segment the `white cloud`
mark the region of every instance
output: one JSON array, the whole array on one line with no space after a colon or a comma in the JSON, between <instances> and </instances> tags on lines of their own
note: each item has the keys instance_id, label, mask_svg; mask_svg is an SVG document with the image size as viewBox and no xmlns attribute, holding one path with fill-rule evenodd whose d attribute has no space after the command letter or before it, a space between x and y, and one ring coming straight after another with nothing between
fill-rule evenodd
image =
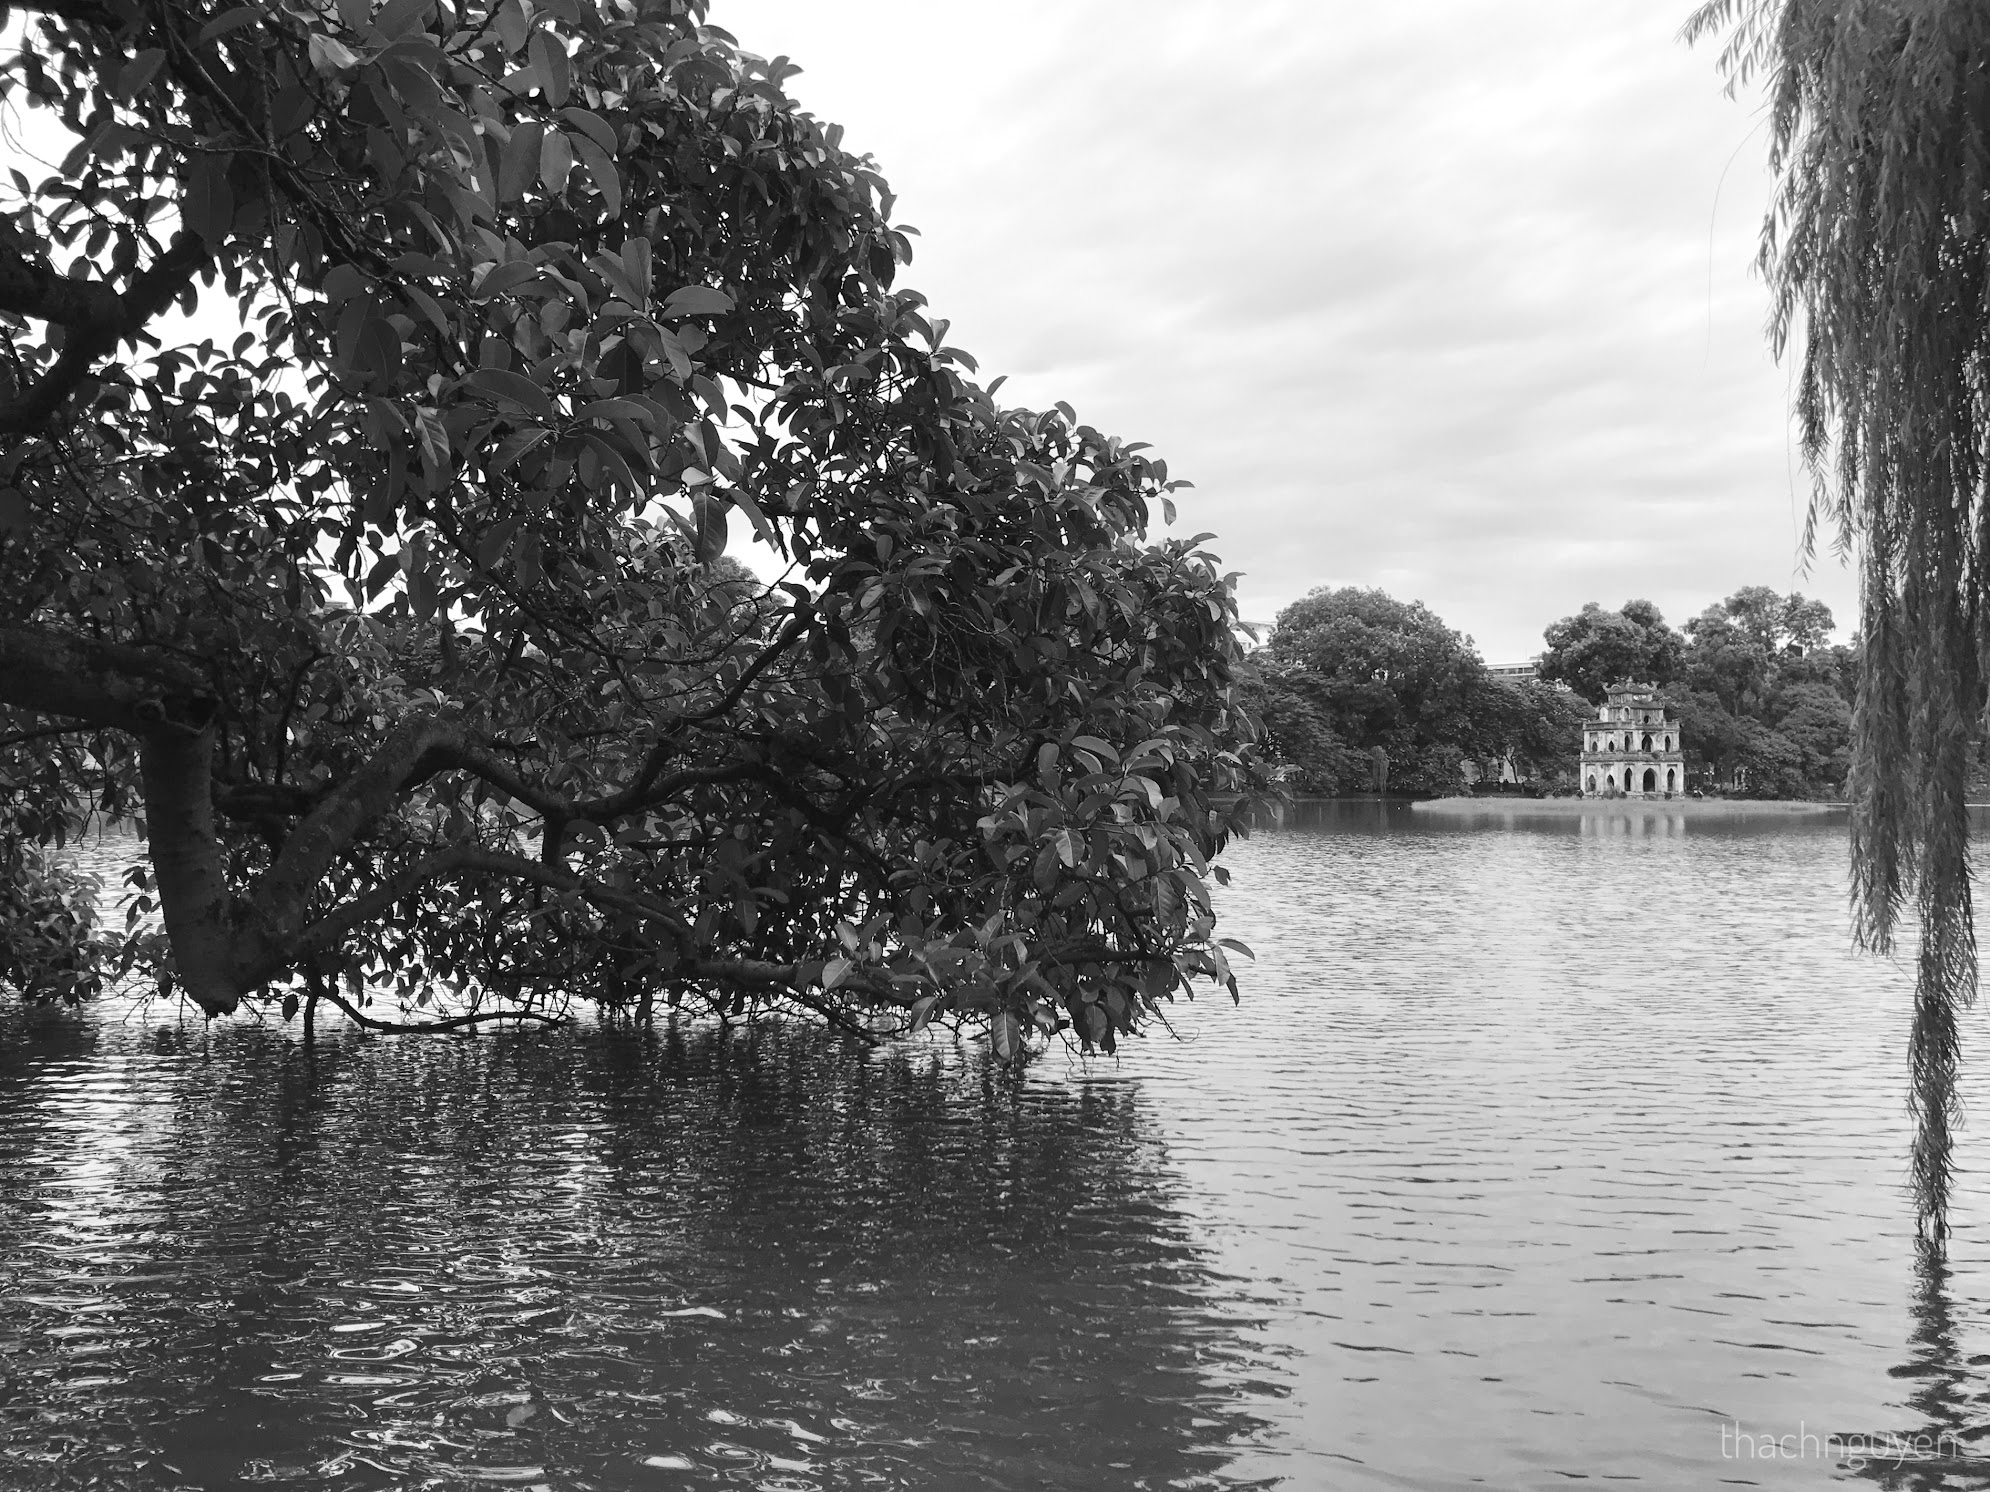
<instances>
[{"instance_id":1,"label":"white cloud","mask_svg":"<svg viewBox=\"0 0 1990 1492\"><path fill-rule=\"evenodd\" d=\"M720 0L712 17L756 52L788 54L805 69L790 88L878 161L922 239L906 282L924 290L987 375L1010 373L1005 396L1038 405L1065 398L1100 427L1152 442L1197 489L1183 505L1183 524L1217 531L1225 563L1242 570L1245 614L1260 618L1326 580L1375 584L1424 601L1501 660L1537 650L1541 626L1587 601L1650 597L1676 621L1743 584L1796 585L1853 620L1853 582L1828 558L1809 579L1794 575L1801 504L1787 443L1786 378L1762 345L1767 293L1749 271L1767 182L1756 116L1722 96L1711 49L1689 52L1674 39L1686 11L1639 0L1438 0L1413 7L1274 0L1218 7L1195 0L1014 0L998 8L912 0Z\"/></svg>"}]
</instances>

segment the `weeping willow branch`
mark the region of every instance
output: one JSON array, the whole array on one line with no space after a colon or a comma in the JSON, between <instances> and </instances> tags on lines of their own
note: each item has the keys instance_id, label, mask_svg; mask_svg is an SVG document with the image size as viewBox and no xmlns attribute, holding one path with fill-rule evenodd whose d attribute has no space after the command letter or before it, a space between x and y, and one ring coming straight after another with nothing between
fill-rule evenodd
<instances>
[{"instance_id":1,"label":"weeping willow branch","mask_svg":"<svg viewBox=\"0 0 1990 1492\"><path fill-rule=\"evenodd\" d=\"M1811 526L1823 519L1860 558L1863 642L1851 780L1853 913L1860 946L1887 953L1910 897L1919 932L1910 1062L1915 1135L1911 1171L1922 1233L1944 1239L1952 1186L1960 1012L1974 1000L1977 979L1964 785L1985 710L1985 456L1990 443L1990 277L1990 7L1977 0L1713 0L1688 21L1686 39L1723 32L1721 63L1733 86L1761 75L1767 83L1776 187L1759 260L1775 297L1770 332L1778 354L1800 339L1796 411L1813 484Z\"/></svg>"}]
</instances>

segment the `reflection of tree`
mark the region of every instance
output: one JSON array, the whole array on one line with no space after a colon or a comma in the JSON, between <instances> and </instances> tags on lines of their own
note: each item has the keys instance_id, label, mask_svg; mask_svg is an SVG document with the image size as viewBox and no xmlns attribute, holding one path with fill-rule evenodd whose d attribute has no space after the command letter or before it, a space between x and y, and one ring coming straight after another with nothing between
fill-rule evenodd
<instances>
[{"instance_id":1,"label":"reflection of tree","mask_svg":"<svg viewBox=\"0 0 1990 1492\"><path fill-rule=\"evenodd\" d=\"M1978 1394L1977 1377L1962 1355L1949 1287L1950 1270L1940 1246L1925 1238L1917 1238L1916 1281L1912 1308L1915 1324L1909 1361L1893 1371L1893 1376L1918 1384L1906 1400L1920 1423L1896 1432L1894 1440L1876 1436L1872 1454L1853 1464L1861 1476L1888 1488L1932 1492L1957 1485L1955 1476L1980 1478L1990 1473L1990 1461L1980 1443L1990 1430L1973 1407ZM1901 1454L1911 1447L1919 1456Z\"/></svg>"},{"instance_id":2,"label":"reflection of tree","mask_svg":"<svg viewBox=\"0 0 1990 1492\"><path fill-rule=\"evenodd\" d=\"M777 1461L830 1463L853 1484L1089 1486L1206 1476L1247 1423L1217 1385L1263 1374L1205 1283L1159 1147L1132 1092L1112 1085L1018 1084L947 1048L837 1052L774 1028L732 1036L677 1027L653 1041L594 1033L438 1042L322 1041L315 1058L255 1029L220 1030L167 1061L133 1051L63 1058L139 1095L147 1119L63 1237L52 1237L38 1191L87 1166L96 1144L86 1124L48 1126L33 1161L0 1178L0 1259L23 1261L0 1302L15 1414L0 1423L0 1484L39 1449L62 1449L61 1463L35 1467L36 1486L146 1485L138 1461L163 1457L196 1485L221 1485L262 1463L278 1474L316 1468L352 1487L445 1473L450 1466L543 1466L553 1479L621 1485L651 1456L683 1457L719 1483L778 1475ZM0 1104L62 1110L60 1087L14 1063L0 1069ZM116 1380L82 1392L57 1385L94 1375Z\"/></svg>"}]
</instances>

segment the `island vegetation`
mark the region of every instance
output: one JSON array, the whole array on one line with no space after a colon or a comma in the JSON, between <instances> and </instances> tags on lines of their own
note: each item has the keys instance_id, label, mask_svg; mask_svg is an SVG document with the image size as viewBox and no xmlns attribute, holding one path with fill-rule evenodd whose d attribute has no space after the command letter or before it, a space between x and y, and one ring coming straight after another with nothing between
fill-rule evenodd
<instances>
[{"instance_id":1,"label":"island vegetation","mask_svg":"<svg viewBox=\"0 0 1990 1492\"><path fill-rule=\"evenodd\" d=\"M1535 678L1512 678L1492 672L1471 642L1418 602L1402 603L1376 589L1320 589L1284 610L1258 655L1260 678L1253 684L1270 754L1297 791L1324 794L1383 791L1412 796L1450 794L1470 783L1514 783L1538 793L1574 793L1582 726L1611 684L1628 678L1659 686L1659 697L1681 723L1689 791L1761 799L1843 799L1849 764L1857 647L1833 643L1834 617L1822 602L1757 586L1739 590L1674 630L1651 602L1633 599L1614 611L1593 603L1546 626Z\"/></svg>"},{"instance_id":2,"label":"island vegetation","mask_svg":"<svg viewBox=\"0 0 1990 1492\"><path fill-rule=\"evenodd\" d=\"M696 0L272 0L268 3L28 0L0 75L0 100L67 143L52 175L10 174L0 236L0 979L38 1000L77 1000L122 977L182 993L211 1016L251 1007L286 1021L329 1001L363 1024L421 1029L561 1016L578 1003L630 1018L682 1000L727 1014L775 1001L865 1034L971 1020L1010 1058L1038 1031L1106 1050L1195 983L1235 986L1207 894L1239 795L1255 790L1232 587L1198 537L1149 541L1177 486L1161 458L1055 409L1005 407L919 296L896 282L912 250L881 175L783 89L793 65L742 53ZM89 814L137 822L147 840L127 927L106 927L56 852ZM762 584L723 552L752 538L780 576Z\"/></svg>"}]
</instances>

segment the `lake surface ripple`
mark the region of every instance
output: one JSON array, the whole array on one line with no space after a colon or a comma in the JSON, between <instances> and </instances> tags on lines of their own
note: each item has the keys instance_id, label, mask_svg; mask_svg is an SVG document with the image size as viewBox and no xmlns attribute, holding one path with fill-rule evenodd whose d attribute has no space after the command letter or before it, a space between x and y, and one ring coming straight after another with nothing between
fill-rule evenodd
<instances>
[{"instance_id":1,"label":"lake surface ripple","mask_svg":"<svg viewBox=\"0 0 1990 1492\"><path fill-rule=\"evenodd\" d=\"M1842 820L1694 819L1657 809L1557 818L1451 817L1349 804L1235 848L1224 930L1256 947L1241 1008L1205 996L1115 1064L1048 1055L1018 1084L942 1038L871 1055L807 1029L366 1039L335 1027L308 1053L290 1028L0 1007L0 1487L945 1488L1772 1486L1990 1487L1990 1242L1984 1136L1961 1137L1963 1211L1946 1263L1918 1254L1905 1192L1907 972L1849 952ZM1981 1113L1987 1061L1970 1022L1967 1096Z\"/></svg>"}]
</instances>

